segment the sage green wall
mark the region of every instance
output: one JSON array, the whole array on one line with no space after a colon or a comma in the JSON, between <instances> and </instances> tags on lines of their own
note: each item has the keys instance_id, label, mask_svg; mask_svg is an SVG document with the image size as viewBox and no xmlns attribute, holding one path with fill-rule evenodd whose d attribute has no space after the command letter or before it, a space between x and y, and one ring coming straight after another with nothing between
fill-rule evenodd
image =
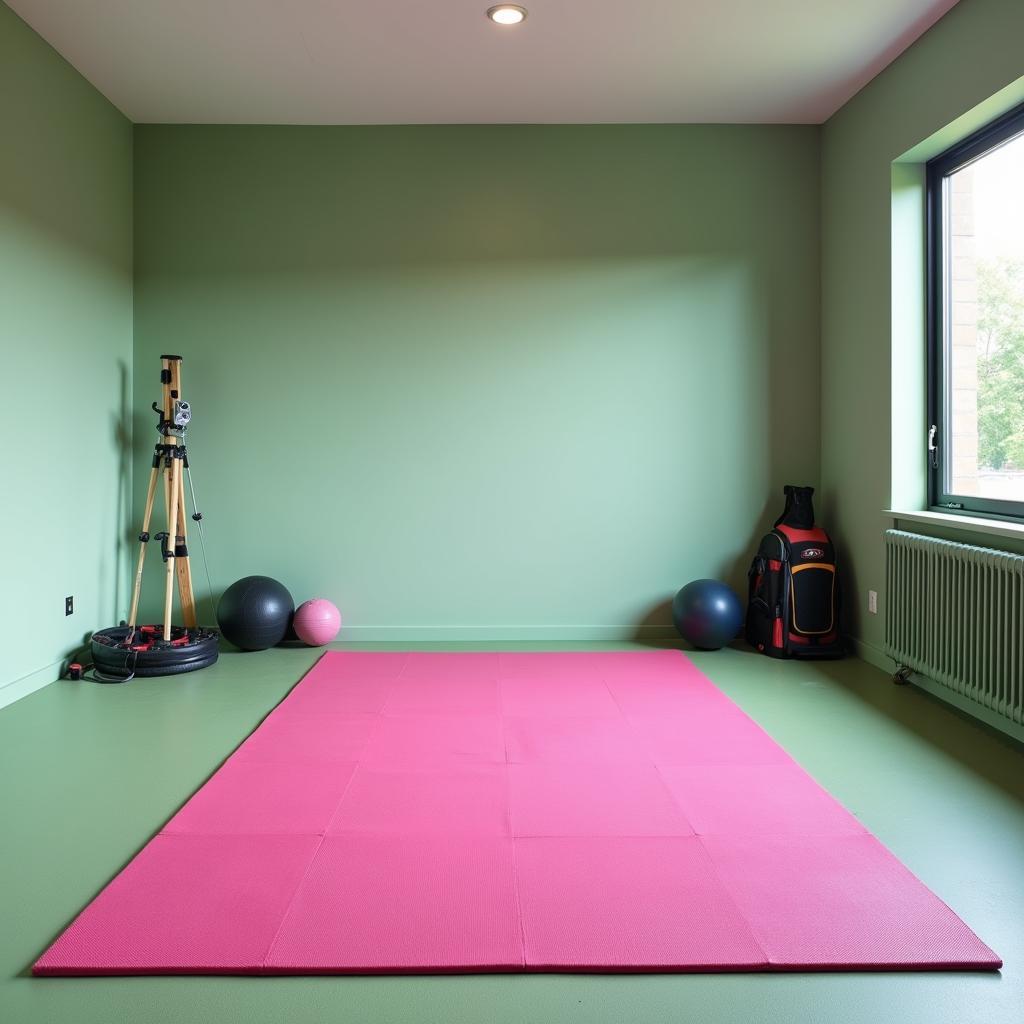
<instances>
[{"instance_id":1,"label":"sage green wall","mask_svg":"<svg viewBox=\"0 0 1024 1024\"><path fill-rule=\"evenodd\" d=\"M708 574L742 582L753 540L778 505L783 482L816 482L819 463L819 130L814 127L679 126L245 127L141 126L136 129L135 509L139 512L154 432L145 408L156 395L159 353L180 352L195 417L190 446L217 590L237 576L262 572L285 580L298 600L318 594L337 600L352 637L608 635L665 627L667 598L686 580ZM147 582L149 614L160 614L156 573Z\"/></svg>"},{"instance_id":2,"label":"sage green wall","mask_svg":"<svg viewBox=\"0 0 1024 1024\"><path fill-rule=\"evenodd\" d=\"M0 669L0 706L57 677L59 660L79 644L88 630L116 620L123 606L126 577L120 542L127 527L129 497L129 403L132 359L132 125L7 7L0 3L0 346L5 384L0 402L0 435L3 439L4 494L0 523L4 544L0 612L4 655ZM64 597L75 597L75 615L64 617Z\"/></svg>"},{"instance_id":3,"label":"sage green wall","mask_svg":"<svg viewBox=\"0 0 1024 1024\"><path fill-rule=\"evenodd\" d=\"M923 502L924 414L920 411L907 455L905 404L920 409L924 370L923 337L913 339L911 356L893 345L892 318L905 323L907 293L917 305L917 322L923 323L922 260L915 261L917 277L893 283L893 188L905 186L906 173L894 173L893 164L928 139L947 145L999 110L987 100L1003 90L1003 107L1024 98L1024 91L1010 86L1024 74L1024 4L1019 0L963 0L824 125L822 136L823 239L822 244L822 466L824 485L820 515L835 532L846 560L851 633L864 643L863 654L878 660L884 642L884 530L892 524L881 515L893 500ZM880 592L879 615L867 614L867 589ZM957 539L991 546L992 539L957 533ZM932 156L923 146L915 158ZM950 133L942 130L961 119ZM923 211L923 193L915 201Z\"/></svg>"}]
</instances>

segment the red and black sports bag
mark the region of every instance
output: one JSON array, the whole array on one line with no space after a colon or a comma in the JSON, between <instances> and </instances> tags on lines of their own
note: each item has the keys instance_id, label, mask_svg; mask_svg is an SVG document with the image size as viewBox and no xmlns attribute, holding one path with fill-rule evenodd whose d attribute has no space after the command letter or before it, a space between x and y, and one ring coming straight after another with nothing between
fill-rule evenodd
<instances>
[{"instance_id":1,"label":"red and black sports bag","mask_svg":"<svg viewBox=\"0 0 1024 1024\"><path fill-rule=\"evenodd\" d=\"M812 500L813 488L786 485L786 507L771 532L763 537L749 572L749 600L746 619L746 639L756 650L773 657L842 657L844 653L839 631L840 590L834 547L826 532L815 524Z\"/></svg>"}]
</instances>

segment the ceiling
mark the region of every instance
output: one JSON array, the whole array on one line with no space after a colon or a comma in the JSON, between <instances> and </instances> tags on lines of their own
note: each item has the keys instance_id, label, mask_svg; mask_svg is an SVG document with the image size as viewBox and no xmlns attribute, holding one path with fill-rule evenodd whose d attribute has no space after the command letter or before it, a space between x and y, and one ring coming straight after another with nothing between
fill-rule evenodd
<instances>
[{"instance_id":1,"label":"ceiling","mask_svg":"<svg viewBox=\"0 0 1024 1024\"><path fill-rule=\"evenodd\" d=\"M951 7L957 0L523 0L530 12L526 22L514 28L497 27L483 16L490 0L7 0L8 4L131 119L138 122L349 124L381 123L822 122Z\"/></svg>"}]
</instances>

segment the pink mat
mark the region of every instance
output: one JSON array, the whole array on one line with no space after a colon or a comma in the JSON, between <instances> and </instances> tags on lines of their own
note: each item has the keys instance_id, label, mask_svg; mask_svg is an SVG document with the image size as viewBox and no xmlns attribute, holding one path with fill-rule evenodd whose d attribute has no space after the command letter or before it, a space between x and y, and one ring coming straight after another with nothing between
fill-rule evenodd
<instances>
[{"instance_id":1,"label":"pink mat","mask_svg":"<svg viewBox=\"0 0 1024 1024\"><path fill-rule=\"evenodd\" d=\"M999 968L999 957L678 651L594 654L408 654L328 653L167 825L75 920L34 966L37 975L236 973L267 974L560 970L663 971Z\"/></svg>"}]
</instances>

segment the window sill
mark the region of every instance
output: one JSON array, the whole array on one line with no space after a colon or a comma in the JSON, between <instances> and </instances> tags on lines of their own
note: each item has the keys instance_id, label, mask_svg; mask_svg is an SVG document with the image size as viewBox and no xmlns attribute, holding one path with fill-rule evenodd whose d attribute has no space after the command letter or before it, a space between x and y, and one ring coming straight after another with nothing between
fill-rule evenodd
<instances>
[{"instance_id":1,"label":"window sill","mask_svg":"<svg viewBox=\"0 0 1024 1024\"><path fill-rule=\"evenodd\" d=\"M980 534L1003 537L1024 541L1024 523L1019 524L1004 520L990 518L923 510L917 511L906 511L887 509L884 513L895 521L917 522Z\"/></svg>"}]
</instances>

